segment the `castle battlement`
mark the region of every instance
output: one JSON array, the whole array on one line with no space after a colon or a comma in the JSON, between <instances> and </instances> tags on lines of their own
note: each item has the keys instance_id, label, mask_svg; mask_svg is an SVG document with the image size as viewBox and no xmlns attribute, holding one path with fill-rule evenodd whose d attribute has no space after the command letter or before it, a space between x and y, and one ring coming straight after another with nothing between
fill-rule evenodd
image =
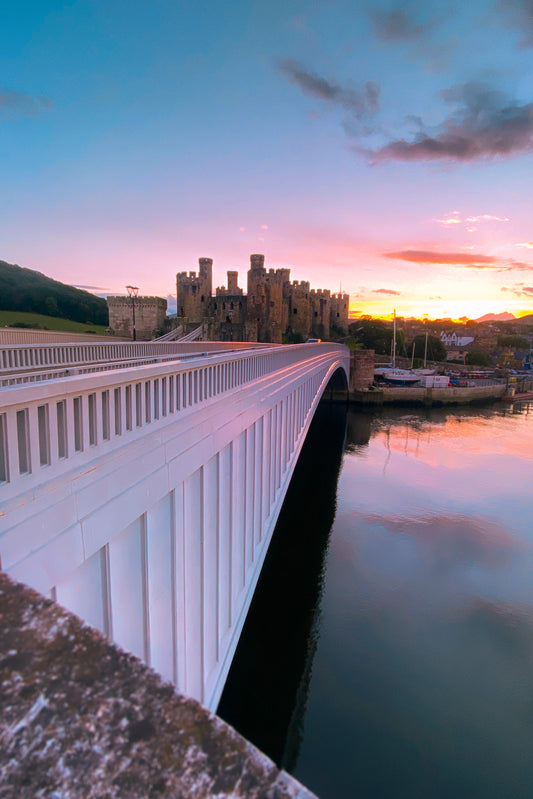
<instances>
[{"instance_id":1,"label":"castle battlement","mask_svg":"<svg viewBox=\"0 0 533 799\"><path fill-rule=\"evenodd\" d=\"M142 307L164 307L166 311L167 301L166 299L154 296L137 296L134 301L136 309ZM132 300L129 296L121 295L107 295L107 301L108 305L132 307Z\"/></svg>"},{"instance_id":2,"label":"castle battlement","mask_svg":"<svg viewBox=\"0 0 533 799\"><path fill-rule=\"evenodd\" d=\"M184 272L177 273L176 278L178 280L184 285L191 285L201 280L201 276L194 271L191 271L188 273L184 271Z\"/></svg>"},{"instance_id":3,"label":"castle battlement","mask_svg":"<svg viewBox=\"0 0 533 799\"><path fill-rule=\"evenodd\" d=\"M344 302L349 303L349 294L340 292L338 293L334 293L331 295L331 299L340 302Z\"/></svg>"},{"instance_id":4,"label":"castle battlement","mask_svg":"<svg viewBox=\"0 0 533 799\"><path fill-rule=\"evenodd\" d=\"M294 280L291 284L291 288L299 288L309 292L310 288L310 282L301 280L303 281Z\"/></svg>"}]
</instances>

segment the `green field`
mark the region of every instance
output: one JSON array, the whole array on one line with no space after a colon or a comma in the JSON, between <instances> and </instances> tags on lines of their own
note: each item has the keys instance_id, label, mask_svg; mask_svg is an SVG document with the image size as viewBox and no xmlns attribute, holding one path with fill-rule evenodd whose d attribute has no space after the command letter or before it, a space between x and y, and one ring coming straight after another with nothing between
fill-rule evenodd
<instances>
[{"instance_id":1,"label":"green field","mask_svg":"<svg viewBox=\"0 0 533 799\"><path fill-rule=\"evenodd\" d=\"M33 328L55 331L60 331L82 333L94 333L100 335L106 335L106 327L102 325L80 323L66 319L34 313L29 313L18 311L10 311L0 310L0 326L11 326L16 323L23 323Z\"/></svg>"}]
</instances>

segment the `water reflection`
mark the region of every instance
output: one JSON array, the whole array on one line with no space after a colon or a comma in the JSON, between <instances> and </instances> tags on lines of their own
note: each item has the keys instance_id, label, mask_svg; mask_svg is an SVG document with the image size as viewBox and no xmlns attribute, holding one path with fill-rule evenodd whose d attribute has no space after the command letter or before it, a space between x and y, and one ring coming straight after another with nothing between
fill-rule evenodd
<instances>
[{"instance_id":1,"label":"water reflection","mask_svg":"<svg viewBox=\"0 0 533 799\"><path fill-rule=\"evenodd\" d=\"M346 447L338 482L345 420L317 428L318 439L301 460L264 573L220 710L230 722L324 799L418 799L530 799L533 789L533 512L530 487L533 480L533 417L527 404L506 407L422 411L388 410L374 414L349 411L346 426Z\"/></svg>"},{"instance_id":2,"label":"water reflection","mask_svg":"<svg viewBox=\"0 0 533 799\"><path fill-rule=\"evenodd\" d=\"M518 408L435 411L414 414L392 411L361 419L350 411L347 427L350 437L338 486L337 513L331 535L318 644L311 681L302 748L294 774L324 799L362 797L482 797L488 799L531 796L533 781L533 571L530 485L533 478L533 428L528 406ZM370 425L369 441L361 443Z\"/></svg>"}]
</instances>

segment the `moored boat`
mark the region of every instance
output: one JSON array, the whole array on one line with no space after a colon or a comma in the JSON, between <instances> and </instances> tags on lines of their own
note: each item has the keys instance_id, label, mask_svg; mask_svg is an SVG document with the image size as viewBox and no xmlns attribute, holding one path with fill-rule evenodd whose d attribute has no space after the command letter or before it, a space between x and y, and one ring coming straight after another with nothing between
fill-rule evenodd
<instances>
[{"instance_id":1,"label":"moored boat","mask_svg":"<svg viewBox=\"0 0 533 799\"><path fill-rule=\"evenodd\" d=\"M393 368L383 372L382 377L386 382L396 385L415 385L420 383L421 376L410 370L397 368Z\"/></svg>"}]
</instances>

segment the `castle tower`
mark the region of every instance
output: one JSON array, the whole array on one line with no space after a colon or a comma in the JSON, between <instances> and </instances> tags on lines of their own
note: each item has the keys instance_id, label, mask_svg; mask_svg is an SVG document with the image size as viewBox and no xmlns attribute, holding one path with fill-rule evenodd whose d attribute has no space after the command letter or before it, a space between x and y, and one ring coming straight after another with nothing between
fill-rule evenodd
<instances>
[{"instance_id":1,"label":"castle tower","mask_svg":"<svg viewBox=\"0 0 533 799\"><path fill-rule=\"evenodd\" d=\"M238 288L238 271L227 271L228 294L233 295L237 295L238 293L242 293L242 289Z\"/></svg>"},{"instance_id":2,"label":"castle tower","mask_svg":"<svg viewBox=\"0 0 533 799\"><path fill-rule=\"evenodd\" d=\"M189 322L201 323L209 312L209 303L212 293L212 270L213 260L209 258L199 258L199 268L198 277L193 270L189 274L185 272L177 273L176 278L177 306L177 317L187 318Z\"/></svg>"},{"instance_id":3,"label":"castle tower","mask_svg":"<svg viewBox=\"0 0 533 799\"><path fill-rule=\"evenodd\" d=\"M340 292L331 296L330 326L336 328L340 331L345 334L348 332L349 319L349 295L345 293Z\"/></svg>"},{"instance_id":4,"label":"castle tower","mask_svg":"<svg viewBox=\"0 0 533 799\"><path fill-rule=\"evenodd\" d=\"M318 289L310 292L311 310L311 331L313 335L319 338L328 338L330 331L331 291Z\"/></svg>"},{"instance_id":5,"label":"castle tower","mask_svg":"<svg viewBox=\"0 0 533 799\"><path fill-rule=\"evenodd\" d=\"M274 343L281 343L283 328L283 286L290 278L290 269L270 269L267 273L264 267L264 255L254 253L250 258L250 269L247 276L248 293L247 298L246 332L247 340Z\"/></svg>"},{"instance_id":6,"label":"castle tower","mask_svg":"<svg viewBox=\"0 0 533 799\"><path fill-rule=\"evenodd\" d=\"M295 340L301 339L303 342L311 335L311 310L309 294L310 294L310 283L307 281L294 281L286 287L287 303L287 332L295 337Z\"/></svg>"},{"instance_id":7,"label":"castle tower","mask_svg":"<svg viewBox=\"0 0 533 799\"><path fill-rule=\"evenodd\" d=\"M246 325L246 340L251 341L264 341L264 335L266 311L267 307L266 290L266 271L264 267L264 255L260 254L252 254L250 257L250 268L247 274L247 302Z\"/></svg>"},{"instance_id":8,"label":"castle tower","mask_svg":"<svg viewBox=\"0 0 533 799\"><path fill-rule=\"evenodd\" d=\"M165 322L167 306L167 300L162 298L149 296L137 296L135 300L135 321L136 337L138 341L148 341L160 334ZM125 296L107 296L107 302L109 313L109 326L113 331L115 335L127 338L133 338L133 311L131 298Z\"/></svg>"},{"instance_id":9,"label":"castle tower","mask_svg":"<svg viewBox=\"0 0 533 799\"><path fill-rule=\"evenodd\" d=\"M243 294L243 289L238 286L238 271L227 271L227 287L216 287L215 297L211 304L215 328L215 339L222 341L246 341L246 315L247 299Z\"/></svg>"}]
</instances>

